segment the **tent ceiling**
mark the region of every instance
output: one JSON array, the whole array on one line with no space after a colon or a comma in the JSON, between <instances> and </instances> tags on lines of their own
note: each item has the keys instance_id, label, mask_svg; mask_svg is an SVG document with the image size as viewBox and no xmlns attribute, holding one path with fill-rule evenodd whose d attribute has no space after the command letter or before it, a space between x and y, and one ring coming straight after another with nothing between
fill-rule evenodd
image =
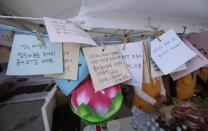
<instances>
[{"instance_id":1,"label":"tent ceiling","mask_svg":"<svg viewBox=\"0 0 208 131\"><path fill-rule=\"evenodd\" d=\"M84 14L89 18L92 25L95 25L96 22L98 27L108 28L98 24L104 20L103 24L104 24L110 27L105 20L109 18L111 22L116 22L114 23L116 26L117 21L115 21L120 19L120 21L125 20L125 16L128 16L128 13L137 16L136 19L131 19L133 20L128 23L133 24L130 22L137 20L135 23L142 25L147 22L146 16L153 16L157 17L161 15L161 13L165 16L171 17L172 14L175 17L180 17L189 19L193 19L204 22L208 21L208 0L182 0L184 1L178 0L157 0L157 4L155 0L141 0L135 1L131 0L125 1L127 0L69 0L0 0L0 13L6 15L12 15L34 17L41 17L45 16L57 18L69 18L78 15L79 10L81 6L81 1L83 1L84 5L84 10L81 10L80 14ZM101 30L96 29L95 32L107 32L113 33L117 31L115 30L103 29ZM94 20L94 16L97 15L97 19ZM39 24L39 21L32 21ZM122 34L123 30L118 32ZM174 23L177 27L178 23ZM112 16L110 15L116 15L117 17ZM129 24L124 24L127 25L127 29ZM113 6L117 4L119 6ZM129 11L129 9L132 5L132 7ZM120 13L121 11L126 13ZM141 15L141 18L137 17ZM141 31L146 29L140 29ZM112 19L114 18L117 20ZM122 16L119 15L122 14ZM161 23L161 21L158 22ZM103 34L99 33L97 34Z\"/></svg>"},{"instance_id":2,"label":"tent ceiling","mask_svg":"<svg viewBox=\"0 0 208 131\"><path fill-rule=\"evenodd\" d=\"M188 25L188 31L196 31L197 29L201 29L208 25L208 0L83 0L82 6L79 15L84 17L87 20L86 25L91 27L114 28L144 30L148 29L144 26L150 23L154 26L160 25L161 28L166 30L172 28L179 32L181 31L183 25Z\"/></svg>"},{"instance_id":3,"label":"tent ceiling","mask_svg":"<svg viewBox=\"0 0 208 131\"><path fill-rule=\"evenodd\" d=\"M39 17L47 16L51 17L60 18L68 18L78 14L78 12L81 4L81 1L79 0L0 0L0 4L1 8L0 8L4 13L14 15L22 16Z\"/></svg>"}]
</instances>

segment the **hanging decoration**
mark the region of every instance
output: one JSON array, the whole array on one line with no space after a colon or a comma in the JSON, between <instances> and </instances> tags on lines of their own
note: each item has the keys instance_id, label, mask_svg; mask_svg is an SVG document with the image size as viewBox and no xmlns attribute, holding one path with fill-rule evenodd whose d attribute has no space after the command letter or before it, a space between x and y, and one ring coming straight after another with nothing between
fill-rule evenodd
<instances>
[{"instance_id":1,"label":"hanging decoration","mask_svg":"<svg viewBox=\"0 0 208 131\"><path fill-rule=\"evenodd\" d=\"M71 107L74 113L78 115L82 120L85 124L98 124L107 122L109 120L113 119L113 118L115 114L120 108L122 104L123 97L121 92L120 85L116 85L112 86L100 91L96 92L95 91L90 77L89 77L85 80L72 92L71 97Z\"/></svg>"}]
</instances>

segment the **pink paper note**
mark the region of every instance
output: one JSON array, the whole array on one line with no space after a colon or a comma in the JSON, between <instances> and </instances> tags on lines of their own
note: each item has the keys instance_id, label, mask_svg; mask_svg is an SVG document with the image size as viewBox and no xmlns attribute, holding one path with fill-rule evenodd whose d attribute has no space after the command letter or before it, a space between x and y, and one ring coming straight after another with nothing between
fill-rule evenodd
<instances>
[{"instance_id":1,"label":"pink paper note","mask_svg":"<svg viewBox=\"0 0 208 131\"><path fill-rule=\"evenodd\" d=\"M197 56L196 56L187 62L186 63L187 69L179 72L173 73L172 72L171 76L173 79L174 80L180 79L182 77L188 74L189 74L194 71L197 70L202 67L208 64L208 59L200 53L200 51L195 48L185 37L183 40L183 41L185 44L197 54Z\"/></svg>"},{"instance_id":2,"label":"pink paper note","mask_svg":"<svg viewBox=\"0 0 208 131\"><path fill-rule=\"evenodd\" d=\"M200 32L202 33L197 33L189 35L187 38L188 41L197 49L208 59L208 32Z\"/></svg>"}]
</instances>

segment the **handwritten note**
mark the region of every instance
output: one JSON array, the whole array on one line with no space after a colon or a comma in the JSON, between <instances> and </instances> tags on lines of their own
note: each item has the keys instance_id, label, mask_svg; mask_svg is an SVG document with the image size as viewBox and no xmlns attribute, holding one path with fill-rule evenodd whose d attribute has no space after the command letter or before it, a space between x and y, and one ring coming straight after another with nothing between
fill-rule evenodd
<instances>
[{"instance_id":1,"label":"handwritten note","mask_svg":"<svg viewBox=\"0 0 208 131\"><path fill-rule=\"evenodd\" d=\"M95 86L95 91L98 91L114 85L125 81L130 79L131 77L129 72L128 71L122 58L122 54L121 54L119 49L118 46L112 45L109 45L105 46L105 49L102 47L95 47L83 48L83 50L87 63L89 70L93 82L94 88Z\"/></svg>"},{"instance_id":2,"label":"handwritten note","mask_svg":"<svg viewBox=\"0 0 208 131\"><path fill-rule=\"evenodd\" d=\"M64 56L63 60L64 64L64 73L58 74L50 74L46 76L48 77L59 78L73 80L77 80L78 66L79 53L80 45L76 44L70 44L64 43L63 46L63 52Z\"/></svg>"},{"instance_id":3,"label":"handwritten note","mask_svg":"<svg viewBox=\"0 0 208 131\"><path fill-rule=\"evenodd\" d=\"M151 57L150 59L150 63L149 61L150 67L151 77L154 78L155 78L165 75L160 69ZM145 40L144 45L146 49L146 52L148 52L148 56L152 56L150 54L150 47L151 43L150 45L150 39L146 39L148 40ZM179 67L175 70L172 72L177 72L183 70L187 69L186 68L186 66L184 63L183 65Z\"/></svg>"},{"instance_id":4,"label":"handwritten note","mask_svg":"<svg viewBox=\"0 0 208 131\"><path fill-rule=\"evenodd\" d=\"M192 51L189 47L186 46L183 42L172 29L171 29L159 37L161 41L161 42L157 39L153 39L155 40L151 41L151 56L154 61L161 70L165 75L170 73L172 72L179 67L189 60L195 56L196 56L196 53Z\"/></svg>"},{"instance_id":5,"label":"handwritten note","mask_svg":"<svg viewBox=\"0 0 208 131\"><path fill-rule=\"evenodd\" d=\"M62 58L62 44L60 43L51 43L47 40L45 40L46 45L42 46L35 36L29 35L15 35L11 52L6 75L31 75L48 74L59 73L63 73L63 62L61 58Z\"/></svg>"},{"instance_id":6,"label":"handwritten note","mask_svg":"<svg viewBox=\"0 0 208 131\"><path fill-rule=\"evenodd\" d=\"M201 55L203 54L199 52L201 51L199 51L191 44L190 44L188 40L184 38L183 40L186 45L194 51L197 55L197 56L193 58L186 63L187 67L187 70L182 71L174 73L171 74L171 76L173 79L174 80L180 79L182 77L188 74L189 74L194 71L197 70L202 67L208 64L208 59L203 55Z\"/></svg>"},{"instance_id":7,"label":"handwritten note","mask_svg":"<svg viewBox=\"0 0 208 131\"><path fill-rule=\"evenodd\" d=\"M13 32L10 31L0 30L0 45L8 46L12 46L13 36Z\"/></svg>"},{"instance_id":8,"label":"handwritten note","mask_svg":"<svg viewBox=\"0 0 208 131\"><path fill-rule=\"evenodd\" d=\"M143 50L142 41L139 42L129 43L128 42L125 46L125 50L124 48L123 50L124 44L122 44L118 45L123 58L127 68L130 73L132 77L133 78L125 82L126 84L138 87L143 81Z\"/></svg>"},{"instance_id":9,"label":"handwritten note","mask_svg":"<svg viewBox=\"0 0 208 131\"><path fill-rule=\"evenodd\" d=\"M64 20L56 19L52 18L44 17L44 20L49 37L51 42L63 42L76 43L80 43L85 44L92 45L96 46L96 44L89 35L88 33L76 26L70 23L68 23Z\"/></svg>"}]
</instances>

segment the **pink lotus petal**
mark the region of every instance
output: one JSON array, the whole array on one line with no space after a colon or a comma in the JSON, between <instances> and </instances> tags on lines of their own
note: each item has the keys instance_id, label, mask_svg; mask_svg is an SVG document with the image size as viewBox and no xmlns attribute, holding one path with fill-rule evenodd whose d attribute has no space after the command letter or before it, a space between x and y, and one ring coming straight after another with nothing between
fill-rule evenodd
<instances>
[{"instance_id":1,"label":"pink lotus petal","mask_svg":"<svg viewBox=\"0 0 208 131\"><path fill-rule=\"evenodd\" d=\"M101 90L100 93L105 94L105 91L103 90Z\"/></svg>"},{"instance_id":2,"label":"pink lotus petal","mask_svg":"<svg viewBox=\"0 0 208 131\"><path fill-rule=\"evenodd\" d=\"M114 85L114 86L104 89L105 93L105 95L109 97L110 98L114 98L118 92L121 92L120 85Z\"/></svg>"},{"instance_id":3,"label":"pink lotus petal","mask_svg":"<svg viewBox=\"0 0 208 131\"><path fill-rule=\"evenodd\" d=\"M103 94L99 92L97 92L90 101L89 104L89 106L95 110L98 114L103 115L107 113L109 108L111 105L111 99L106 96Z\"/></svg>"},{"instance_id":4,"label":"pink lotus petal","mask_svg":"<svg viewBox=\"0 0 208 131\"><path fill-rule=\"evenodd\" d=\"M83 103L87 105L88 104L90 100L93 96L95 93L94 89L92 85L91 79L88 78L79 85L76 90L76 98L78 106L82 104Z\"/></svg>"},{"instance_id":5,"label":"pink lotus petal","mask_svg":"<svg viewBox=\"0 0 208 131\"><path fill-rule=\"evenodd\" d=\"M77 110L78 106L76 99L76 91L73 91L72 94L71 99L71 103L75 110Z\"/></svg>"}]
</instances>

